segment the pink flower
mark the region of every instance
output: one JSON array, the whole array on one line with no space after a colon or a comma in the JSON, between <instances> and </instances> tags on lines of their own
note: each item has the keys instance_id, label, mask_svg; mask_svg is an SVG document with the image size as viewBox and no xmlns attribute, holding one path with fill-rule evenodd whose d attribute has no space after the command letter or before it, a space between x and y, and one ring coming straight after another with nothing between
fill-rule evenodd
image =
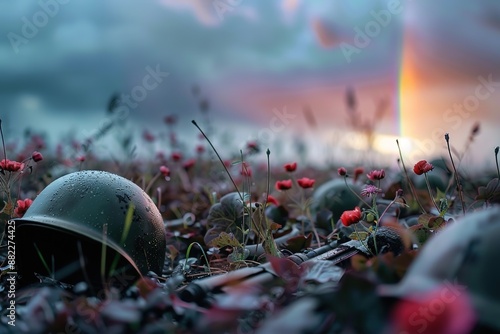
<instances>
[{"instance_id":1,"label":"pink flower","mask_svg":"<svg viewBox=\"0 0 500 334\"><path fill-rule=\"evenodd\" d=\"M284 165L284 169L288 172L294 172L297 168L297 163L295 162L291 163L288 163Z\"/></svg>"},{"instance_id":2,"label":"pink flower","mask_svg":"<svg viewBox=\"0 0 500 334\"><path fill-rule=\"evenodd\" d=\"M300 187L304 189L311 188L314 186L315 181L316 180L305 177L304 178L298 179L297 182Z\"/></svg>"},{"instance_id":3,"label":"pink flower","mask_svg":"<svg viewBox=\"0 0 500 334\"><path fill-rule=\"evenodd\" d=\"M428 172L433 170L434 168L434 166L426 161L427 160L421 160L414 165L414 169L415 174L420 175L421 175Z\"/></svg>"},{"instance_id":4,"label":"pink flower","mask_svg":"<svg viewBox=\"0 0 500 334\"><path fill-rule=\"evenodd\" d=\"M385 176L385 172L382 168L381 170L374 170L372 171L368 174L367 175L368 178L373 181L378 180L380 180L384 178Z\"/></svg>"},{"instance_id":5,"label":"pink flower","mask_svg":"<svg viewBox=\"0 0 500 334\"><path fill-rule=\"evenodd\" d=\"M371 195L375 195L379 193L382 193L382 189L379 188L373 185L367 185L362 189L361 194L363 196L370 197Z\"/></svg>"},{"instance_id":6,"label":"pink flower","mask_svg":"<svg viewBox=\"0 0 500 334\"><path fill-rule=\"evenodd\" d=\"M4 160L0 161L0 168L7 171L12 172L16 172L23 169L24 167L24 163L13 161L6 159L2 159Z\"/></svg>"},{"instance_id":7,"label":"pink flower","mask_svg":"<svg viewBox=\"0 0 500 334\"><path fill-rule=\"evenodd\" d=\"M33 201L30 199L25 199L23 200L17 200L17 205L14 211L14 215L19 218L23 217L26 212L31 205Z\"/></svg>"},{"instance_id":8,"label":"pink flower","mask_svg":"<svg viewBox=\"0 0 500 334\"><path fill-rule=\"evenodd\" d=\"M347 171L346 168L342 167L341 167L339 169L338 167L338 172L339 176L345 176L347 175Z\"/></svg>"},{"instance_id":9,"label":"pink flower","mask_svg":"<svg viewBox=\"0 0 500 334\"><path fill-rule=\"evenodd\" d=\"M344 211L340 218L343 225L347 227L353 224L358 223L361 219L362 214L360 208L356 206L354 210L350 210Z\"/></svg>"},{"instance_id":10,"label":"pink flower","mask_svg":"<svg viewBox=\"0 0 500 334\"><path fill-rule=\"evenodd\" d=\"M280 191L284 191L292 188L292 180L288 179L288 180L277 181L275 184L275 188Z\"/></svg>"},{"instance_id":11,"label":"pink flower","mask_svg":"<svg viewBox=\"0 0 500 334\"><path fill-rule=\"evenodd\" d=\"M38 162L42 160L43 160L43 156L40 152L36 151L35 150L32 154L32 158L34 162Z\"/></svg>"},{"instance_id":12,"label":"pink flower","mask_svg":"<svg viewBox=\"0 0 500 334\"><path fill-rule=\"evenodd\" d=\"M85 155L81 155L79 156L75 159L79 162L84 162L86 159Z\"/></svg>"},{"instance_id":13,"label":"pink flower","mask_svg":"<svg viewBox=\"0 0 500 334\"><path fill-rule=\"evenodd\" d=\"M159 167L159 169L161 173L164 177L169 177L170 175L170 169L167 167L163 165Z\"/></svg>"}]
</instances>

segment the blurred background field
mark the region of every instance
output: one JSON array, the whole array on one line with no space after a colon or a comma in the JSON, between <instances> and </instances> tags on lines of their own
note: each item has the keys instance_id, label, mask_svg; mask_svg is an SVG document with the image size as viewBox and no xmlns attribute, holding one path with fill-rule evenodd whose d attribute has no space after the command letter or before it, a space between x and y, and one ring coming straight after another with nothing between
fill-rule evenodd
<instances>
[{"instance_id":1,"label":"blurred background field","mask_svg":"<svg viewBox=\"0 0 500 334\"><path fill-rule=\"evenodd\" d=\"M190 120L194 119L206 130L223 155L234 155L249 142L256 141L262 149L269 147L275 160L300 159L317 164L351 164L362 163L395 165L398 157L395 140L399 138L403 152L409 163L446 153L443 135L448 132L457 151L463 152L474 124L481 125L460 166L494 168L493 150L500 142L498 108L500 100L500 4L493 0L468 1L464 0L424 1L371 0L311 2L297 0L267 1L230 0L86 1L41 0L37 2L0 2L0 113L7 141L12 152L38 134L55 155L58 143L73 155L74 162L83 153L80 146L93 137L92 154L124 160L133 148L137 157L148 158L182 149L187 156L194 156L201 139ZM122 108L118 117L107 109L112 96L117 97ZM128 139L129 146L125 151L121 148ZM111 123L114 129L104 131Z\"/></svg>"}]
</instances>

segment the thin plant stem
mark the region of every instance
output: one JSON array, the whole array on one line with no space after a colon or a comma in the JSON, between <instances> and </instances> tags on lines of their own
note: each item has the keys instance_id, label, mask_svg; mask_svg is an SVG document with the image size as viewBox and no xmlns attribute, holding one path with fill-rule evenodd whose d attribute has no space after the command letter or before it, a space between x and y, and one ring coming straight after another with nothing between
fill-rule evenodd
<instances>
[{"instance_id":1,"label":"thin plant stem","mask_svg":"<svg viewBox=\"0 0 500 334\"><path fill-rule=\"evenodd\" d=\"M6 149L5 144L3 130L2 125L2 121L0 118L0 134L2 142L4 157L5 160L7 160Z\"/></svg>"},{"instance_id":2,"label":"thin plant stem","mask_svg":"<svg viewBox=\"0 0 500 334\"><path fill-rule=\"evenodd\" d=\"M194 124L196 128L197 128L207 141L215 153L221 163L232 183L236 190L239 195L242 202L245 202L243 197L237 186L235 182L224 163L218 152L215 148L210 140L203 131L198 125L195 120L192 120L192 124Z\"/></svg>"},{"instance_id":3,"label":"thin plant stem","mask_svg":"<svg viewBox=\"0 0 500 334\"><path fill-rule=\"evenodd\" d=\"M400 160L402 164L403 170L407 180L410 190L422 213L426 213L426 211L423 206L420 202L417 195L412 182L410 178L406 169L401 150L400 146L399 141L397 138L396 141L400 157Z\"/></svg>"},{"instance_id":4,"label":"thin plant stem","mask_svg":"<svg viewBox=\"0 0 500 334\"><path fill-rule=\"evenodd\" d=\"M347 178L348 177L344 176L344 181L347 188L362 202L368 207L371 207L371 205L369 204L360 196L348 185L347 180Z\"/></svg>"},{"instance_id":5,"label":"thin plant stem","mask_svg":"<svg viewBox=\"0 0 500 334\"><path fill-rule=\"evenodd\" d=\"M447 145L447 147L450 158L454 172L454 175L457 186L457 191L459 195L459 197L461 201L463 213L465 216L466 212L465 201L463 195L462 187L457 170L456 169L449 142L449 134L447 133L445 134L445 138Z\"/></svg>"},{"instance_id":6,"label":"thin plant stem","mask_svg":"<svg viewBox=\"0 0 500 334\"><path fill-rule=\"evenodd\" d=\"M269 147L266 151L267 159L267 184L266 197L264 205L264 208L268 207L267 206L269 196L270 188L270 153Z\"/></svg>"},{"instance_id":7,"label":"thin plant stem","mask_svg":"<svg viewBox=\"0 0 500 334\"><path fill-rule=\"evenodd\" d=\"M4 155L5 167L7 164L7 159L5 143L4 138L2 125L2 121L0 118L0 134L2 142L3 149ZM4 169L0 166L0 171L4 176L5 174L5 173ZM9 183L8 181L10 181L10 173L9 173L7 184ZM8 200L10 200L10 198L9 196ZM0 161L2 161L1 159ZM10 197L10 193L9 195Z\"/></svg>"},{"instance_id":8,"label":"thin plant stem","mask_svg":"<svg viewBox=\"0 0 500 334\"><path fill-rule=\"evenodd\" d=\"M187 260L189 257L191 250L194 245L197 245L200 249L207 265L208 273L211 274L212 274L210 264L207 257L205 252L202 246L197 242L194 242L190 243L186 251L186 260L183 267L183 271L186 271Z\"/></svg>"},{"instance_id":9,"label":"thin plant stem","mask_svg":"<svg viewBox=\"0 0 500 334\"><path fill-rule=\"evenodd\" d=\"M498 145L495 149L495 157L497 173L497 176L500 180L500 171L498 158L499 150L500 152L500 148Z\"/></svg>"},{"instance_id":10,"label":"thin plant stem","mask_svg":"<svg viewBox=\"0 0 500 334\"><path fill-rule=\"evenodd\" d=\"M162 173L160 172L158 172L149 182L145 189L143 190L147 193L148 193L154 183L159 177Z\"/></svg>"},{"instance_id":11,"label":"thin plant stem","mask_svg":"<svg viewBox=\"0 0 500 334\"><path fill-rule=\"evenodd\" d=\"M440 211L440 209L436 202L432 193L430 183L428 178L427 173L424 173L424 177L426 182L427 189L429 193L431 199L434 205L438 211L439 213Z\"/></svg>"}]
</instances>

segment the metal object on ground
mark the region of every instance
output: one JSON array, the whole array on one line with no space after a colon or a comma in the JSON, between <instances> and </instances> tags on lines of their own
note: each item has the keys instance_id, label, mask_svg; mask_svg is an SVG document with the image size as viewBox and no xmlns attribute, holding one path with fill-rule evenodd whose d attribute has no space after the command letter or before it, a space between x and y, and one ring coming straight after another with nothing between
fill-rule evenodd
<instances>
[{"instance_id":1,"label":"metal object on ground","mask_svg":"<svg viewBox=\"0 0 500 334\"><path fill-rule=\"evenodd\" d=\"M138 186L129 180L111 173L100 171L82 171L66 175L52 182L39 194L23 217L15 220L16 232L17 267L21 283L28 284L37 281L35 273L56 279L66 283L75 284L81 281L88 281L94 286L98 286L113 279L112 285L118 285L123 288L134 283L136 278L150 270L160 274L164 265L165 253L165 230L162 218L151 198Z\"/></svg>"}]
</instances>

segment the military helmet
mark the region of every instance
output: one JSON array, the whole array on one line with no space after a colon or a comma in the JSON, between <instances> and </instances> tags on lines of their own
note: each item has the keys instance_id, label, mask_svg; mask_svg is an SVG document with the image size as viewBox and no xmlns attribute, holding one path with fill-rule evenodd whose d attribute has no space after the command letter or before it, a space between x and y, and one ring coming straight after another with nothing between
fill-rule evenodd
<instances>
[{"instance_id":1,"label":"military helmet","mask_svg":"<svg viewBox=\"0 0 500 334\"><path fill-rule=\"evenodd\" d=\"M54 272L60 273L54 277L66 283L75 283L94 274L100 277L90 277L91 281L102 279L103 271L120 268L136 276L152 271L161 274L164 263L166 242L164 225L161 215L151 199L139 186L120 176L102 171L80 171L58 178L41 191L23 217L15 220L18 257L18 269L22 276L33 276L33 270L43 271L46 276L54 276Z\"/></svg>"},{"instance_id":2,"label":"military helmet","mask_svg":"<svg viewBox=\"0 0 500 334\"><path fill-rule=\"evenodd\" d=\"M500 288L498 284L500 280L500 268L497 263L500 256L500 208L496 207L472 213L446 227L427 242L401 282L393 286L382 286L380 291L382 296L405 297L417 296L423 292L430 291L444 284L457 284L465 287L477 316L479 324L500 331Z\"/></svg>"}]
</instances>

